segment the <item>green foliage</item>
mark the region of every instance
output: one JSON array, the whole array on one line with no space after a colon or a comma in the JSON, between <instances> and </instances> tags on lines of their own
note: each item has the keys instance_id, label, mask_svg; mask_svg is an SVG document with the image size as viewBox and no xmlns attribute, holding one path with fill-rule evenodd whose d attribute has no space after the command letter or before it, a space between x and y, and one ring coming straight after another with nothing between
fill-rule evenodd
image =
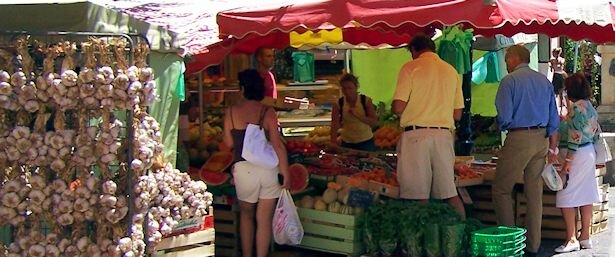
<instances>
[{"instance_id":1,"label":"green foliage","mask_svg":"<svg viewBox=\"0 0 615 257\"><path fill-rule=\"evenodd\" d=\"M579 42L579 47L577 61L574 63L575 48L577 41L566 39L564 43L564 50L566 62L565 65L565 71L569 74L574 73L574 68L576 67L577 72L584 72L593 88L593 100L594 104L600 104L601 78L601 67L592 57L597 54L597 45L585 40ZM589 66L586 66L585 60L589 58L590 59Z\"/></svg>"},{"instance_id":2,"label":"green foliage","mask_svg":"<svg viewBox=\"0 0 615 257\"><path fill-rule=\"evenodd\" d=\"M435 203L425 204L400 200L390 200L383 203L370 206L361 217L359 221L359 226L362 230L364 235L368 252L373 254L390 252L390 243L400 244L406 249L410 241L415 247L420 244L423 233L429 226L438 225L445 225L461 223L461 219L455 209L448 204L440 203Z\"/></svg>"},{"instance_id":3,"label":"green foliage","mask_svg":"<svg viewBox=\"0 0 615 257\"><path fill-rule=\"evenodd\" d=\"M399 117L390 110L384 102L379 102L377 106L375 106L376 108L376 114L378 118L379 122L380 125L391 124L391 123L396 124L399 122Z\"/></svg>"}]
</instances>

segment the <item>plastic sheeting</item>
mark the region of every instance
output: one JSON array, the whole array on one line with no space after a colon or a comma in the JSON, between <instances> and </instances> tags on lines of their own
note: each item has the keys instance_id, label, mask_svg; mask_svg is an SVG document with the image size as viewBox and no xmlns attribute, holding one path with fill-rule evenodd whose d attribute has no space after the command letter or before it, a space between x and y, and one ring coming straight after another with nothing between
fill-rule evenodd
<instances>
[{"instance_id":1,"label":"plastic sheeting","mask_svg":"<svg viewBox=\"0 0 615 257\"><path fill-rule=\"evenodd\" d=\"M162 142L165 146L164 155L165 160L175 165L177 151L178 129L179 108L180 102L179 91L184 86L178 86L178 83L183 83L183 72L185 68L183 60L177 54L166 54L155 52L150 53L150 66L154 69L159 97L161 100L151 107L149 112L161 125Z\"/></svg>"}]
</instances>

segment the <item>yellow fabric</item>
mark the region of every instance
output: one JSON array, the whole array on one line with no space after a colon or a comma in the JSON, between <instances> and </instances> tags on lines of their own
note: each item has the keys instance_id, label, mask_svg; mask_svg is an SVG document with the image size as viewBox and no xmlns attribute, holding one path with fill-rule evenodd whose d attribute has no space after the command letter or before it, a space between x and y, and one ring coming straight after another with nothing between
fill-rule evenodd
<instances>
[{"instance_id":1,"label":"yellow fabric","mask_svg":"<svg viewBox=\"0 0 615 257\"><path fill-rule=\"evenodd\" d=\"M343 113L342 126L341 138L344 142L349 143L359 143L371 139L373 135L371 127L361 121L356 117L349 113L350 108L354 108L355 114L361 117L368 117L362 105L359 97L357 97L356 106L352 107L350 103L349 104L344 97Z\"/></svg>"},{"instance_id":2,"label":"yellow fabric","mask_svg":"<svg viewBox=\"0 0 615 257\"><path fill-rule=\"evenodd\" d=\"M320 45L324 43L330 43L335 44L343 42L343 34L341 28L336 28L332 30L321 30L315 33L311 31L308 31L300 34L294 31L290 33L290 45L293 47L298 48L304 45L311 45L315 46Z\"/></svg>"},{"instance_id":3,"label":"yellow fabric","mask_svg":"<svg viewBox=\"0 0 615 257\"><path fill-rule=\"evenodd\" d=\"M429 126L454 128L454 122L453 115L455 109L460 109L464 108L462 89L461 90L462 78L451 65L443 61L435 53L427 52L422 54L415 60L409 62L404 65L401 70L398 77L397 85L393 99L404 101L407 105L400 118L400 125L404 127L413 125L418 126Z\"/></svg>"}]
</instances>

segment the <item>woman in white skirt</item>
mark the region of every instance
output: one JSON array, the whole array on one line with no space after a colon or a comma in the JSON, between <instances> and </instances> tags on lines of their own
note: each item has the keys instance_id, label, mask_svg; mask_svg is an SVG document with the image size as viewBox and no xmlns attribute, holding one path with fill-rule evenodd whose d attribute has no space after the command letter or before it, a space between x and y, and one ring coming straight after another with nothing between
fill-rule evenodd
<instances>
[{"instance_id":1,"label":"woman in white skirt","mask_svg":"<svg viewBox=\"0 0 615 257\"><path fill-rule=\"evenodd\" d=\"M566 153L560 174L565 181L565 188L557 193L556 206L561 209L566 226L566 241L554 251L560 253L569 252L592 247L590 236L590 229L593 203L599 202L599 195L597 182L595 178L595 167L596 157L593 142L597 140L598 120L597 112L589 100L592 94L591 87L588 81L582 75L576 74L565 79L565 88L572 107L568 117L562 122L564 127L561 131L561 136L565 141ZM582 228L580 234L577 238L576 223L576 208L580 208Z\"/></svg>"}]
</instances>

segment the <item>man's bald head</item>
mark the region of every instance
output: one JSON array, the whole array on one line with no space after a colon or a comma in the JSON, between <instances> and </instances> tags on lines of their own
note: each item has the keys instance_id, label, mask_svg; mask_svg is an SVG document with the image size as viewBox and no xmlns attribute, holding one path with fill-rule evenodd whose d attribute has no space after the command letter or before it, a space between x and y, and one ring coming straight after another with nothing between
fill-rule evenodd
<instances>
[{"instance_id":1,"label":"man's bald head","mask_svg":"<svg viewBox=\"0 0 615 257\"><path fill-rule=\"evenodd\" d=\"M523 64L528 64L530 61L530 54L529 50L522 45L513 45L506 50L505 60L508 72L512 72L518 65Z\"/></svg>"}]
</instances>

